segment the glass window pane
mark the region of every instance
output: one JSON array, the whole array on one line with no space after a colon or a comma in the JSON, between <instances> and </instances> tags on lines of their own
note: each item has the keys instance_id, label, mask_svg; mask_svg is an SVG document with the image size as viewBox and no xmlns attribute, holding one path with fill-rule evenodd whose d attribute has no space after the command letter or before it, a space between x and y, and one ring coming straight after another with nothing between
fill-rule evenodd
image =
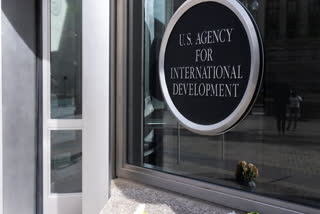
<instances>
[{"instance_id":1,"label":"glass window pane","mask_svg":"<svg viewBox=\"0 0 320 214\"><path fill-rule=\"evenodd\" d=\"M82 192L82 130L52 130L51 133L51 193L73 193Z\"/></svg>"},{"instance_id":2,"label":"glass window pane","mask_svg":"<svg viewBox=\"0 0 320 214\"><path fill-rule=\"evenodd\" d=\"M82 31L81 26L82 22L81 21L81 1L77 0L51 0L51 29L50 33L51 43L50 57L51 69L51 118L56 119L78 119L82 117L82 71L81 50L82 52L81 43L81 35Z\"/></svg>"},{"instance_id":3,"label":"glass window pane","mask_svg":"<svg viewBox=\"0 0 320 214\"><path fill-rule=\"evenodd\" d=\"M166 105L161 92L158 71L158 62L160 46L165 29L170 18L184 0L172 0L164 1L148 0L140 5L134 4L130 10L130 21L134 23L129 26L129 45L128 88L130 95L128 99L129 104L128 119L128 148L127 159L130 164L149 168L179 175L275 198L320 208L320 143L320 26L320 0L305 1L291 0L284 1L272 0L265 1L253 0L245 0L241 1L249 10L257 22L263 39L265 52L265 72L262 88L255 104L249 115L234 129L225 134L213 137L197 135L183 128L173 116ZM256 187L251 187L237 181L235 176L237 165L241 160L252 163L258 167L259 175L255 180ZM144 24L141 23L137 7L144 16ZM130 46L130 40L135 42ZM142 51L138 48L143 46Z\"/></svg>"}]
</instances>

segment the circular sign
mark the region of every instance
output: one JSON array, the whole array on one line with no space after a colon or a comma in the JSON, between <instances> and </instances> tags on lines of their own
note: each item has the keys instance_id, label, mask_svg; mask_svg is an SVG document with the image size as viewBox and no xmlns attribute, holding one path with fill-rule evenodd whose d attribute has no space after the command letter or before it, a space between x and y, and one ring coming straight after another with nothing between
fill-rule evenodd
<instances>
[{"instance_id":1,"label":"circular sign","mask_svg":"<svg viewBox=\"0 0 320 214\"><path fill-rule=\"evenodd\" d=\"M170 109L177 119L187 128L196 133L208 135L216 135L227 131L236 125L249 111L253 104L260 87L263 69L263 57L262 44L258 29L253 19L247 11L238 1L230 0L191 0L184 3L173 16L169 23L165 32L161 46L159 60L159 72L162 91L165 99Z\"/></svg>"}]
</instances>

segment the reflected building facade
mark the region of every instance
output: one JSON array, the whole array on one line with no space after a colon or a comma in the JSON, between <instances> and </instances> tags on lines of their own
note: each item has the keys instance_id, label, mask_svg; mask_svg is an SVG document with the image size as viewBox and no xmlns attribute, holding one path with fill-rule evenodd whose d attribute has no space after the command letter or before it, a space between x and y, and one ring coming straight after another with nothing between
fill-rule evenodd
<instances>
[{"instance_id":1,"label":"reflected building facade","mask_svg":"<svg viewBox=\"0 0 320 214\"><path fill-rule=\"evenodd\" d=\"M320 83L320 2L315 0L302 1L298 0L242 0L243 5L250 11L258 26L263 40L265 61L263 82L255 104L246 118L236 128L224 134L212 137L196 135L183 128L170 112L162 96L158 74L158 59L161 41L166 27L172 15L185 1L181 0L174 0L165 2L153 1L147 1L141 6L144 11L144 27L130 30L132 38L139 38L144 35L139 45L143 46L143 52L138 54L137 49L128 49L133 56L132 61L143 61L143 72L132 69L132 75L140 75L144 83L143 94L134 88L134 83L129 80L128 85L134 99L142 100L142 105L138 105L129 101L133 114L143 113L141 117L135 117L135 124L141 124L142 135L132 134L128 143L128 148L137 148L133 150L128 150L128 163L139 166L225 186L246 191L250 191L244 186L238 184L234 179L235 168L239 160L251 162L258 166L260 173L254 193L261 195L319 208L320 198L320 187L318 181L320 177L320 141ZM137 5L130 9L137 11ZM134 129L129 123L128 130Z\"/></svg>"}]
</instances>

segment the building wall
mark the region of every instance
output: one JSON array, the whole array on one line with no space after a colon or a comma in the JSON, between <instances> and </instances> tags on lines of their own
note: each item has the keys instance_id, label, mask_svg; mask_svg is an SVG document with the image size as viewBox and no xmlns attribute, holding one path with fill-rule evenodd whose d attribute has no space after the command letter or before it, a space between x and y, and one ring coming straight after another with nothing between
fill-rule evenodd
<instances>
[{"instance_id":1,"label":"building wall","mask_svg":"<svg viewBox=\"0 0 320 214\"><path fill-rule=\"evenodd\" d=\"M36 119L37 114L36 109L36 41L35 0L30 0L26 3L16 0L2 0L2 66L3 120L3 202L4 209L2 213L11 214L16 214L20 213L29 214L36 214Z\"/></svg>"}]
</instances>

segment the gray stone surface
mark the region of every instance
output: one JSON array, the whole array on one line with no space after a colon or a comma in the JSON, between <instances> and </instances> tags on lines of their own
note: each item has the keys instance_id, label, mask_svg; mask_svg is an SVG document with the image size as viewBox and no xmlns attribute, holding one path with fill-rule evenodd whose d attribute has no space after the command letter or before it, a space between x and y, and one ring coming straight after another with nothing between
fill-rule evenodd
<instances>
[{"instance_id":1,"label":"gray stone surface","mask_svg":"<svg viewBox=\"0 0 320 214\"><path fill-rule=\"evenodd\" d=\"M111 197L106 205L100 214L142 214L144 210L146 214L174 214L172 213L181 214L226 214L231 213L242 214L243 212L224 207L223 206L196 199L190 197L156 188L142 184L136 183L129 180L121 179L116 179L112 181L111 188Z\"/></svg>"},{"instance_id":2,"label":"gray stone surface","mask_svg":"<svg viewBox=\"0 0 320 214\"><path fill-rule=\"evenodd\" d=\"M26 1L12 0L2 0L2 63L3 127L3 214L36 214L36 162L37 158L36 149L36 140L37 126L36 119L37 117L36 104L37 93L36 88L36 37L35 0Z\"/></svg>"}]
</instances>

